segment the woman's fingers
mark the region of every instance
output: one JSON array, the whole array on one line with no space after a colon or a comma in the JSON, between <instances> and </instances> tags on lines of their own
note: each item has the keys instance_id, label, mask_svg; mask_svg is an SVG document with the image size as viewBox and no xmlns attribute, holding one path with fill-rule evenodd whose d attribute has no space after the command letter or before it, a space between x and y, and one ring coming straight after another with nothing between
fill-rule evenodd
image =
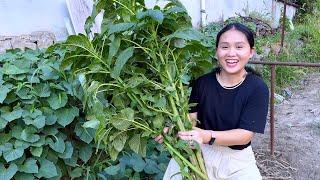
<instances>
[{"instance_id":1,"label":"woman's fingers","mask_svg":"<svg viewBox=\"0 0 320 180\"><path fill-rule=\"evenodd\" d=\"M159 135L155 137L154 140L159 143L161 143L159 144L163 143L163 136L161 135ZM163 133L166 134L169 132L169 127L165 127L163 130Z\"/></svg>"},{"instance_id":2,"label":"woman's fingers","mask_svg":"<svg viewBox=\"0 0 320 180\"><path fill-rule=\"evenodd\" d=\"M159 144L163 143L163 136L161 135L159 135L155 137L154 140L159 143L161 143Z\"/></svg>"},{"instance_id":3,"label":"woman's fingers","mask_svg":"<svg viewBox=\"0 0 320 180\"><path fill-rule=\"evenodd\" d=\"M163 133L166 134L169 132L169 127L165 127L163 130Z\"/></svg>"}]
</instances>

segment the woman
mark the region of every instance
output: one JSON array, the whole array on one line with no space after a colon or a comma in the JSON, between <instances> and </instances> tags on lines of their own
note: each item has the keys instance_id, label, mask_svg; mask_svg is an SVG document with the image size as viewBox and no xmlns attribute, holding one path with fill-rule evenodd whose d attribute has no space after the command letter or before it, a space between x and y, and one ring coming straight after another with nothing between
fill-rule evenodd
<instances>
[{"instance_id":1,"label":"woman","mask_svg":"<svg viewBox=\"0 0 320 180\"><path fill-rule=\"evenodd\" d=\"M255 133L263 133L264 131L268 109L268 99L269 95L268 88L261 78L251 70L245 67L249 60L254 55L254 40L253 33L245 26L239 23L234 23L226 26L217 34L216 43L216 55L219 65L213 72L202 76L196 80L191 93L190 99L190 103L197 103L197 105L191 109L190 116L193 120L199 120L197 126L190 131L182 132L177 133L180 139L190 141L197 141L201 146L202 152L209 178L214 179L258 180L262 178L256 164L255 158L250 144ZM173 159L170 162L163 179L183 179L179 174L179 167Z\"/></svg>"}]
</instances>

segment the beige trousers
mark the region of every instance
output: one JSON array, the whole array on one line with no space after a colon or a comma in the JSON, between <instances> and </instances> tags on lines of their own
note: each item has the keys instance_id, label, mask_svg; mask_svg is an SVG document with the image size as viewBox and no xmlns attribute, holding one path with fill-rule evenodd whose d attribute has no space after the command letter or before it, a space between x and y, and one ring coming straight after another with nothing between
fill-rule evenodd
<instances>
[{"instance_id":1,"label":"beige trousers","mask_svg":"<svg viewBox=\"0 0 320 180\"><path fill-rule=\"evenodd\" d=\"M260 173L257 167L253 151L251 146L248 147L242 150L234 150L227 147L215 145L209 145L205 144L200 146L201 148L207 171L209 179L212 180L261 180L262 178ZM183 179L179 172L180 172L179 166L174 159L171 159L164 175L163 180L181 180Z\"/></svg>"}]
</instances>

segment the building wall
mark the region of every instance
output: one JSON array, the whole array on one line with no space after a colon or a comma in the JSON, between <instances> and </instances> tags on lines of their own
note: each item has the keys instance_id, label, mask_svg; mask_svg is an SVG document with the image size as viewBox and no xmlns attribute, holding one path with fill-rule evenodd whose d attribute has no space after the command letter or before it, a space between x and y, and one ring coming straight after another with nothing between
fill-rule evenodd
<instances>
[{"instance_id":1,"label":"building wall","mask_svg":"<svg viewBox=\"0 0 320 180\"><path fill-rule=\"evenodd\" d=\"M263 0L259 1L255 0L205 0L205 8L206 16L205 20L207 24L211 22L215 22L227 19L236 15L236 13L241 15L258 14L267 19L271 21L273 27L278 27L279 23L279 20L282 15L280 10L283 9L283 4L274 0ZM193 26L197 27L201 27L201 0L181 0L181 1L187 9L188 13L192 18L192 22ZM295 13L296 8L288 5L286 14L289 19L292 19ZM145 0L147 6L150 7L154 6L156 4L156 0ZM163 7L166 2L160 0L159 2Z\"/></svg>"},{"instance_id":2,"label":"building wall","mask_svg":"<svg viewBox=\"0 0 320 180\"><path fill-rule=\"evenodd\" d=\"M53 32L57 40L64 40L68 35L68 33L66 25L66 21L68 21L69 16L65 0L0 0L0 36L19 36L25 34L30 34L36 31L46 31Z\"/></svg>"}]
</instances>

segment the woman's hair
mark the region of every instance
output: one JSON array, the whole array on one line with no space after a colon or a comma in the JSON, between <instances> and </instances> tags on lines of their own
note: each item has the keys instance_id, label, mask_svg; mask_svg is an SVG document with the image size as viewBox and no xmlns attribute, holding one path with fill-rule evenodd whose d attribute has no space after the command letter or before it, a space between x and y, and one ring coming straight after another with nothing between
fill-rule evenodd
<instances>
[{"instance_id":1,"label":"woman's hair","mask_svg":"<svg viewBox=\"0 0 320 180\"><path fill-rule=\"evenodd\" d=\"M249 43L251 49L252 48L254 47L254 35L252 31L246 26L240 23L232 23L227 25L224 28L219 31L216 37L216 47L217 49L220 39L221 35L227 31L233 29L237 30L243 33L246 37Z\"/></svg>"}]
</instances>

